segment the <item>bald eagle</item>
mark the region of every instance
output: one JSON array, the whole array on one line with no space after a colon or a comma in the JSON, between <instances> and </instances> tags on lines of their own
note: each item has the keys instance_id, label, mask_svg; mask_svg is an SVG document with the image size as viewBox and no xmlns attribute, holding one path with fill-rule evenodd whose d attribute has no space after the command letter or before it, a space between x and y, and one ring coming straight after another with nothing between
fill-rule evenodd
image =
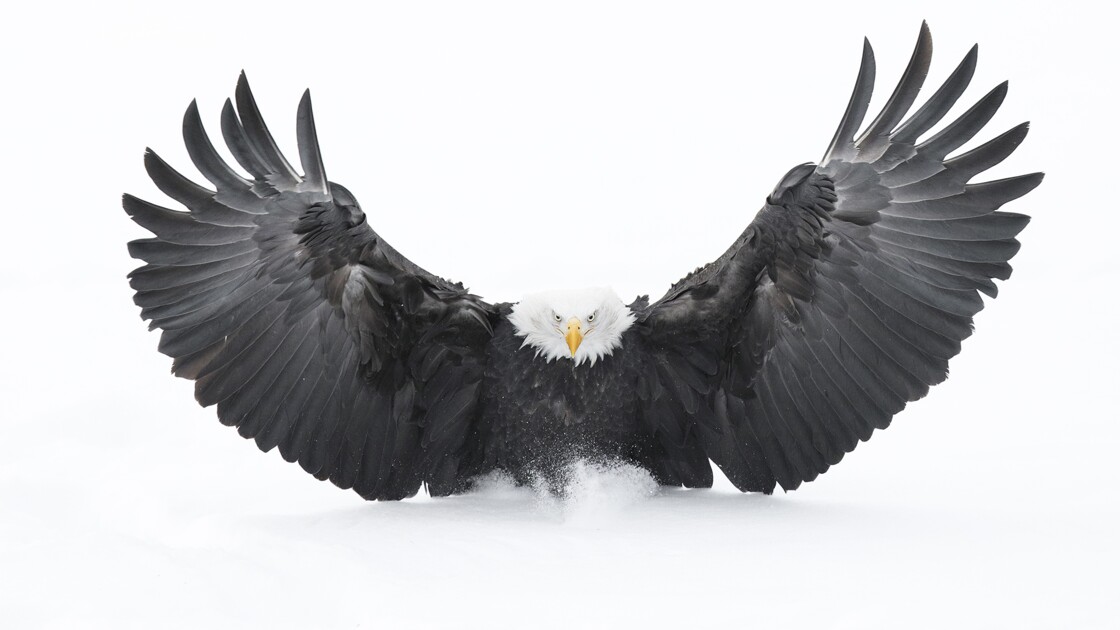
<instances>
[{"instance_id":1,"label":"bald eagle","mask_svg":"<svg viewBox=\"0 0 1120 630\"><path fill-rule=\"evenodd\" d=\"M301 173L282 155L262 118L243 73L221 115L221 133L241 173L218 156L192 102L184 115L183 136L191 159L212 187L194 184L149 150L143 161L157 188L187 209L174 211L125 194L122 205L133 220L156 236L129 243L130 254L146 263L129 275L142 316L162 331L158 350L174 359L173 374L196 381L195 398L264 451L275 449L313 475L372 500L402 500L425 486L434 497L464 491L480 475L500 470L520 482L554 477L571 458L607 458L640 465L664 486L709 487L713 461L740 491L790 490L816 478L947 376L947 363L972 331L972 318L997 291L993 279L1006 279L1028 217L996 210L1039 185L1041 172L974 184L969 180L1008 157L1029 131L1026 122L969 151L947 158L981 130L1000 106L1008 86L1001 84L936 133L929 133L956 103L973 76L978 50L973 47L940 88L908 118L931 63L932 42L924 23L909 64L882 110L860 134L876 75L873 52L866 40L854 91L821 163L796 166L779 181L755 217L721 257L689 274L653 303L643 296L626 305L611 289L540 292L513 303L492 304L408 261L375 232L354 195L325 176L308 92L299 103L296 128Z\"/></svg>"}]
</instances>

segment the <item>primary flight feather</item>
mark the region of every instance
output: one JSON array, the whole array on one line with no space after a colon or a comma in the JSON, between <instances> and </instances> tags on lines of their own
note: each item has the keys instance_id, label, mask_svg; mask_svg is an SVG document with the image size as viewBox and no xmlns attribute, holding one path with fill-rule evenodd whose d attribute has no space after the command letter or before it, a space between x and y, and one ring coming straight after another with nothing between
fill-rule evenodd
<instances>
[{"instance_id":1,"label":"primary flight feather","mask_svg":"<svg viewBox=\"0 0 1120 630\"><path fill-rule=\"evenodd\" d=\"M923 105L910 114L929 67L933 45L924 23L910 63L883 109L860 134L876 75L872 50L866 42L854 92L821 163L796 166L780 181L752 222L721 257L680 280L655 304L642 297L626 306L610 289L536 293L515 304L492 304L410 262L379 237L350 191L326 178L307 92L298 106L297 133L301 174L283 157L260 115L244 74L221 114L221 135L246 177L218 156L192 102L182 130L190 157L212 188L189 181L149 150L144 165L158 188L188 211L171 210L125 194L124 210L155 237L131 242L129 253L147 263L129 275L142 316L162 331L159 350L172 357L174 374L195 380L198 402L216 406L221 421L316 476L371 499L402 499L425 485L433 496L463 491L479 475L500 469L525 483L538 475L554 481L572 457L609 458L640 464L665 486L710 487L713 461L743 491L789 490L814 479L944 377L986 295L996 296L995 279L1006 279L1028 217L997 210L1040 184L1039 173L980 183L971 179L1008 157L1027 135L1025 123L965 153L947 157L982 130L1006 96L1004 82L955 120L929 134L961 96L975 71L976 47Z\"/></svg>"}]
</instances>

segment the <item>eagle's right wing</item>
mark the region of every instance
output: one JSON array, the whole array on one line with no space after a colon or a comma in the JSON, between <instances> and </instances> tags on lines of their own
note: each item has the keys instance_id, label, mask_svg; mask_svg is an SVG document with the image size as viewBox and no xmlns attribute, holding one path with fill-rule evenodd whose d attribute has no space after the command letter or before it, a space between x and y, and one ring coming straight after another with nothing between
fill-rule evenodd
<instances>
[{"instance_id":1,"label":"eagle's right wing","mask_svg":"<svg viewBox=\"0 0 1120 630\"><path fill-rule=\"evenodd\" d=\"M755 219L722 257L676 284L663 299L641 312L639 323L653 354L641 391L648 418L681 462L694 461L698 450L717 463L740 489L769 492L778 484L790 490L822 473L946 376L948 363L972 331L972 317L985 306L979 293L996 296L995 279L1007 279L1027 216L997 211L1004 204L1030 192L1043 178L1039 173L980 183L969 180L1007 158L1027 135L1025 123L968 152L948 157L981 130L1002 103L1007 84L1000 85L942 130L922 139L950 110L972 78L976 57L975 47L941 88L904 122L927 73L933 46L924 23L911 62L883 110L857 138L874 85L874 58L867 44L852 100L821 164L796 167L781 181Z\"/></svg>"},{"instance_id":2,"label":"eagle's right wing","mask_svg":"<svg viewBox=\"0 0 1120 630\"><path fill-rule=\"evenodd\" d=\"M494 309L457 285L426 272L398 254L372 230L352 194L325 178L307 93L300 104L297 125L302 176L287 163L264 124L243 74L236 90L237 107L227 100L222 119L222 132L230 151L252 178L242 177L220 158L206 135L193 102L184 117L184 137L191 159L216 190L205 189L182 176L149 150L145 157L146 169L160 190L186 207L188 212L167 209L125 194L123 206L132 219L156 236L129 243L130 254L148 263L129 275L142 316L162 331L159 350L174 358L173 373L196 381L196 397L202 405L217 405L219 418L266 451L276 447L287 461L298 461L307 472L372 499L397 499L414 494L423 482L434 495L455 491L482 376L482 357L490 336Z\"/></svg>"}]
</instances>

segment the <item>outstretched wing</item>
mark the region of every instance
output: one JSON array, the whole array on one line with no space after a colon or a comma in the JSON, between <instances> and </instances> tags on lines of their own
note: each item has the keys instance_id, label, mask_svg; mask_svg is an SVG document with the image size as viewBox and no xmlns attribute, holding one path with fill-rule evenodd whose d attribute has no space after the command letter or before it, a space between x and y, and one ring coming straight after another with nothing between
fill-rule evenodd
<instances>
[{"instance_id":1,"label":"outstretched wing","mask_svg":"<svg viewBox=\"0 0 1120 630\"><path fill-rule=\"evenodd\" d=\"M188 212L167 209L125 194L124 210L156 237L130 242L129 253L147 263L129 275L142 316L162 331L159 350L174 358L173 373L196 381L196 399L205 406L217 404L219 418L266 451L276 447L287 461L298 461L307 472L372 499L397 499L414 494L424 482L435 495L451 492L455 487L481 379L481 357L491 334L492 308L462 288L426 272L398 254L370 228L356 200L345 188L326 180L315 132L309 95L305 93L298 110L297 129L302 176L284 159L264 123L243 74L236 89L236 108L228 99L222 114L222 132L230 152L251 177L243 177L220 158L203 129L195 102L186 111L182 130L190 158L215 190L196 185L174 170L150 150L144 155L147 171L160 190L186 207Z\"/></svg>"},{"instance_id":2,"label":"outstretched wing","mask_svg":"<svg viewBox=\"0 0 1120 630\"><path fill-rule=\"evenodd\" d=\"M772 492L776 482L788 491L824 472L879 428L885 428L906 403L919 399L947 376L947 363L972 331L972 317L985 306L979 293L996 296L994 280L1010 277L1009 260L1020 247L1015 238L1029 218L996 210L1039 185L1041 173L971 184L971 178L1005 159L1023 140L1029 127L1024 123L969 152L947 158L988 123L1006 95L1006 83L999 85L955 121L923 140L961 95L972 77L977 57L975 46L938 91L903 123L927 74L933 45L924 23L910 64L879 116L858 136L874 84L874 57L866 41L855 91L821 165L803 165L790 170L745 232L721 258L685 278L642 314L642 326L655 351L646 396L650 418L667 434L686 447L689 440L715 461L741 490ZM678 410L671 419L656 407L660 391L670 392L659 400Z\"/></svg>"}]
</instances>

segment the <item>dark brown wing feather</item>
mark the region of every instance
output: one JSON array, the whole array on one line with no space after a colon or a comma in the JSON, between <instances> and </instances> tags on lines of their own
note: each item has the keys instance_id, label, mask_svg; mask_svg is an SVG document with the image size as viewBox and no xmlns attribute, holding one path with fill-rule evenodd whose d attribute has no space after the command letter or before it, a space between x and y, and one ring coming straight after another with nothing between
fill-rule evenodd
<instances>
[{"instance_id":1,"label":"dark brown wing feather","mask_svg":"<svg viewBox=\"0 0 1120 630\"><path fill-rule=\"evenodd\" d=\"M124 208L133 219L156 236L129 243L130 254L147 262L129 276L143 317L162 330L159 349L173 358L176 375L196 380L196 397L202 405L217 405L219 418L266 451L274 448L312 474L372 499L398 499L415 493L423 482L437 495L455 490L478 395L483 351L490 337L493 309L461 288L426 272L398 254L371 229L352 194L327 180L318 148L309 96L305 94L296 116L302 176L286 161L266 128L243 74L236 92L237 107L227 100L221 127L231 153L252 179L241 176L219 157L204 130L193 102L184 118L184 137L190 156L214 190L190 182L150 151L145 155L146 168L159 189L188 208L183 213L125 195Z\"/></svg>"},{"instance_id":2,"label":"dark brown wing feather","mask_svg":"<svg viewBox=\"0 0 1120 630\"><path fill-rule=\"evenodd\" d=\"M972 332L972 318L984 305L979 293L996 296L995 279L1008 279L1026 216L996 210L1040 184L1041 173L970 185L971 178L1005 159L1023 140L1029 127L1025 123L962 155L946 158L981 130L1002 103L1007 84L999 85L962 116L922 142L918 139L940 121L967 86L977 61L974 47L935 95L904 122L928 70L933 45L924 23L911 62L880 115L857 137L874 81L874 56L867 44L855 92L821 165L797 166L781 181L751 225L721 258L687 277L642 313L641 325L657 362L675 365L676 383L650 372L651 392L684 385L699 402L674 411L671 419L655 406L666 400L652 395L646 413L656 425L677 422L676 439L692 430L691 439L743 490L771 492L778 483L788 491L824 472L895 415L946 377L948 361Z\"/></svg>"}]
</instances>

